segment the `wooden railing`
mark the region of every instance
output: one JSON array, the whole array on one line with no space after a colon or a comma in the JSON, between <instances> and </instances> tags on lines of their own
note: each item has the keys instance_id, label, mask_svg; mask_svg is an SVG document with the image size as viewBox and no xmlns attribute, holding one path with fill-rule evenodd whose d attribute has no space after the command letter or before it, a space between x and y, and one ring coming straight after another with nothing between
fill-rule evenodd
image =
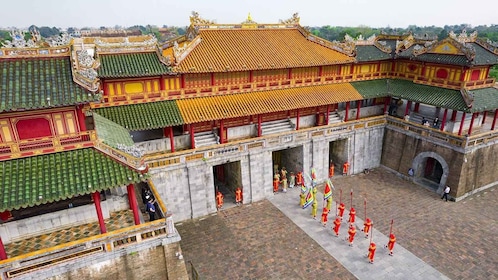
<instances>
[{"instance_id":1,"label":"wooden railing","mask_svg":"<svg viewBox=\"0 0 498 280\"><path fill-rule=\"evenodd\" d=\"M361 73L344 75L314 77L298 78L270 81L264 81L230 85L221 85L191 88L167 90L147 92L114 96L104 96L104 103L91 103L92 108L142 103L144 99L150 102L179 99L194 97L210 96L220 94L228 94L281 89L320 85L379 79L395 77L414 81L415 83L458 90L465 86L469 90L487 87L495 83L495 78L490 78L485 80L468 82L457 82L434 78L428 78L411 74L384 71L384 72Z\"/></svg>"},{"instance_id":2,"label":"wooden railing","mask_svg":"<svg viewBox=\"0 0 498 280\"><path fill-rule=\"evenodd\" d=\"M18 276L34 272L40 269L67 262L74 259L97 254L103 254L106 252L110 252L147 241L160 238L160 240L172 235L168 230L165 219L160 219L152 222L120 229L107 233L85 238L44 249L35 251L4 260L0 260L0 271L4 272L9 278ZM176 243L180 238L169 240Z\"/></svg>"},{"instance_id":3,"label":"wooden railing","mask_svg":"<svg viewBox=\"0 0 498 280\"><path fill-rule=\"evenodd\" d=\"M90 131L82 131L77 133L48 137L37 138L17 141L18 142L6 142L0 144L0 160L18 158L40 154L77 149L78 148L89 147L93 146L93 142L97 140L96 132L92 130Z\"/></svg>"}]
</instances>

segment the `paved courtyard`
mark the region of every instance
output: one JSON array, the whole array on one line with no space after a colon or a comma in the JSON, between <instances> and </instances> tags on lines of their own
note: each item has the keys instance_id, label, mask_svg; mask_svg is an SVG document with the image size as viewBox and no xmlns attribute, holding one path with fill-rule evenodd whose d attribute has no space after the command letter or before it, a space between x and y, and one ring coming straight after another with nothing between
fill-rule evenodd
<instances>
[{"instance_id":1,"label":"paved courtyard","mask_svg":"<svg viewBox=\"0 0 498 280\"><path fill-rule=\"evenodd\" d=\"M335 186L334 197L338 201L341 188L343 202L350 208L350 194L353 190L353 202L359 218L364 218L364 201L367 200L367 213L374 223L374 240L377 244L376 262L370 265L362 255L352 267L345 254L337 258L340 253L361 255L363 243L367 242L359 230L354 249L348 247L343 239L347 230L344 222L341 228L341 238L331 237L331 221L325 228L311 218L309 209L298 209L298 189L291 190L287 193L280 193L271 199L243 206L224 209L220 213L178 224L177 228L182 237L181 245L186 260L191 261L203 279L369 279L381 272L393 279L398 278L396 272L407 268L399 264L406 252L430 269L433 277L456 279L489 279L498 278L498 255L495 251L498 246L498 189L494 187L458 202L444 202L433 192L397 177L384 169L380 168L370 173L345 177L337 176L332 179ZM397 239L393 257L388 257L383 245L392 220ZM322 208L319 202L318 220ZM364 271L371 277L362 276ZM227 207L233 202L226 201ZM301 224L303 230L295 224Z\"/></svg>"}]
</instances>

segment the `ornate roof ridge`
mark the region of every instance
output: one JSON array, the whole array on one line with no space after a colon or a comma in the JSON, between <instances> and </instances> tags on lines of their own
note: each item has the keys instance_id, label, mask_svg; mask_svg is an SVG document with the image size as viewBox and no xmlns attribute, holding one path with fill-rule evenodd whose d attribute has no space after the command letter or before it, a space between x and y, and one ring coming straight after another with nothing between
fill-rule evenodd
<instances>
[{"instance_id":1,"label":"ornate roof ridge","mask_svg":"<svg viewBox=\"0 0 498 280\"><path fill-rule=\"evenodd\" d=\"M121 37L105 38L101 37L95 38L93 42L95 46L96 51L100 53L108 53L131 52L139 52L154 51L158 48L157 39L154 35L143 35L141 36L133 36Z\"/></svg>"},{"instance_id":2,"label":"ornate roof ridge","mask_svg":"<svg viewBox=\"0 0 498 280\"><path fill-rule=\"evenodd\" d=\"M201 18L198 12L192 10L192 14L190 17L190 25L189 29L196 29L197 31L200 29L245 29L249 28L258 29L286 28L294 28L299 25L300 18L296 12L288 19L284 20L279 20L279 23L259 23L253 20L251 15L249 13L246 19L240 23L230 24L219 24L212 20L208 20Z\"/></svg>"},{"instance_id":3,"label":"ornate roof ridge","mask_svg":"<svg viewBox=\"0 0 498 280\"><path fill-rule=\"evenodd\" d=\"M355 56L356 52L355 49L355 45L353 41L351 40L345 40L344 42L334 41L329 41L315 35L310 32L303 27L302 26L298 26L297 28L307 39L308 40L330 49L334 50L351 57Z\"/></svg>"},{"instance_id":4,"label":"ornate roof ridge","mask_svg":"<svg viewBox=\"0 0 498 280\"><path fill-rule=\"evenodd\" d=\"M78 84L94 93L99 89L100 81L98 77L97 70L100 65L100 59L95 59L93 55L91 55L85 47L82 42L80 47L72 45L72 65L71 69L73 74L73 81Z\"/></svg>"}]
</instances>

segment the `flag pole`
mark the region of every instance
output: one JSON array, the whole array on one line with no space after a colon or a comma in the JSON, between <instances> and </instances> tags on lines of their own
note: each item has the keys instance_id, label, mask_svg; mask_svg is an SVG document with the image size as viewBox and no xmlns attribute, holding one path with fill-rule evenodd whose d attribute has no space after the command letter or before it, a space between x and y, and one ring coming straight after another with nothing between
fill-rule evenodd
<instances>
[{"instance_id":1,"label":"flag pole","mask_svg":"<svg viewBox=\"0 0 498 280\"><path fill-rule=\"evenodd\" d=\"M365 220L366 222L367 216L367 201L365 196L364 201L364 206Z\"/></svg>"},{"instance_id":2,"label":"flag pole","mask_svg":"<svg viewBox=\"0 0 498 280\"><path fill-rule=\"evenodd\" d=\"M391 221L390 230L390 235L392 233L393 225L393 218Z\"/></svg>"},{"instance_id":3,"label":"flag pole","mask_svg":"<svg viewBox=\"0 0 498 280\"><path fill-rule=\"evenodd\" d=\"M352 209L353 205L352 203L353 199L353 189L351 189L350 197L351 196L350 201L351 205L350 203Z\"/></svg>"}]
</instances>

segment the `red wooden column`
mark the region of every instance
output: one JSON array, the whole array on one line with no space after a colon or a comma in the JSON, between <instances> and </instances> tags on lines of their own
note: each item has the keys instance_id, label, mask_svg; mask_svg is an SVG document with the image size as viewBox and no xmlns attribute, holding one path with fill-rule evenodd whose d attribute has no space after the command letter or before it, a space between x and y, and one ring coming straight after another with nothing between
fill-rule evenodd
<instances>
[{"instance_id":1,"label":"red wooden column","mask_svg":"<svg viewBox=\"0 0 498 280\"><path fill-rule=\"evenodd\" d=\"M487 115L487 111L484 111L483 116L482 124L485 124L485 122Z\"/></svg>"},{"instance_id":2,"label":"red wooden column","mask_svg":"<svg viewBox=\"0 0 498 280\"><path fill-rule=\"evenodd\" d=\"M471 135L473 126L476 116L478 116L479 113L477 112L473 113L472 116L471 121L468 133L468 135Z\"/></svg>"},{"instance_id":3,"label":"red wooden column","mask_svg":"<svg viewBox=\"0 0 498 280\"><path fill-rule=\"evenodd\" d=\"M461 124L460 125L458 135L461 135L463 129L463 125L465 120L466 113L464 112L462 112Z\"/></svg>"},{"instance_id":4,"label":"red wooden column","mask_svg":"<svg viewBox=\"0 0 498 280\"><path fill-rule=\"evenodd\" d=\"M8 258L6 253L4 245L2 240L0 236L0 260L4 260Z\"/></svg>"},{"instance_id":5,"label":"red wooden column","mask_svg":"<svg viewBox=\"0 0 498 280\"><path fill-rule=\"evenodd\" d=\"M262 116L260 115L256 116L258 117L258 137L261 137L262 133Z\"/></svg>"},{"instance_id":6,"label":"red wooden column","mask_svg":"<svg viewBox=\"0 0 498 280\"><path fill-rule=\"evenodd\" d=\"M345 123L348 119L348 116L349 112L350 102L348 102L350 101L346 102L345 115L344 121Z\"/></svg>"},{"instance_id":7,"label":"red wooden column","mask_svg":"<svg viewBox=\"0 0 498 280\"><path fill-rule=\"evenodd\" d=\"M174 135L173 131L173 127L171 125L169 128L169 132L170 146L172 154L174 152L175 152Z\"/></svg>"},{"instance_id":8,"label":"red wooden column","mask_svg":"<svg viewBox=\"0 0 498 280\"><path fill-rule=\"evenodd\" d=\"M97 214L100 228L100 231L102 234L107 232L102 212L100 198L100 192L96 191L97 192L92 193L92 198L93 198Z\"/></svg>"},{"instance_id":9,"label":"red wooden column","mask_svg":"<svg viewBox=\"0 0 498 280\"><path fill-rule=\"evenodd\" d=\"M360 118L361 102L363 101L359 100L361 101L357 101L357 109L356 116L356 120L359 120Z\"/></svg>"},{"instance_id":10,"label":"red wooden column","mask_svg":"<svg viewBox=\"0 0 498 280\"><path fill-rule=\"evenodd\" d=\"M181 74L180 81L181 79L181 85L180 83L181 89L183 89L185 88L185 74Z\"/></svg>"},{"instance_id":11,"label":"red wooden column","mask_svg":"<svg viewBox=\"0 0 498 280\"><path fill-rule=\"evenodd\" d=\"M457 110L453 110L452 112L451 119L450 120L454 122L456 120Z\"/></svg>"},{"instance_id":12,"label":"red wooden column","mask_svg":"<svg viewBox=\"0 0 498 280\"><path fill-rule=\"evenodd\" d=\"M220 121L220 144L221 144L225 143L224 134L224 121L222 118Z\"/></svg>"},{"instance_id":13,"label":"red wooden column","mask_svg":"<svg viewBox=\"0 0 498 280\"><path fill-rule=\"evenodd\" d=\"M388 106L390 102L391 98L390 97L386 97L385 99L384 106L384 114L388 114Z\"/></svg>"},{"instance_id":14,"label":"red wooden column","mask_svg":"<svg viewBox=\"0 0 498 280\"><path fill-rule=\"evenodd\" d=\"M329 123L330 108L330 104L327 105L326 115L325 120L326 118L326 125L330 124Z\"/></svg>"},{"instance_id":15,"label":"red wooden column","mask_svg":"<svg viewBox=\"0 0 498 280\"><path fill-rule=\"evenodd\" d=\"M191 143L191 148L194 149L195 149L195 144L194 129L192 124L189 124L189 131Z\"/></svg>"},{"instance_id":16,"label":"red wooden column","mask_svg":"<svg viewBox=\"0 0 498 280\"><path fill-rule=\"evenodd\" d=\"M420 103L418 102L416 102L414 108L414 112L418 112L417 113L419 112Z\"/></svg>"},{"instance_id":17,"label":"red wooden column","mask_svg":"<svg viewBox=\"0 0 498 280\"><path fill-rule=\"evenodd\" d=\"M444 112L442 121L440 129L442 131L444 131L445 124L447 116L448 109L446 108Z\"/></svg>"},{"instance_id":18,"label":"red wooden column","mask_svg":"<svg viewBox=\"0 0 498 280\"><path fill-rule=\"evenodd\" d=\"M495 126L498 116L498 109L495 109L494 117L493 120L491 128L491 130L494 130Z\"/></svg>"},{"instance_id":19,"label":"red wooden column","mask_svg":"<svg viewBox=\"0 0 498 280\"><path fill-rule=\"evenodd\" d=\"M80 130L81 131L86 131L87 129L86 130L85 116L83 112L83 105L79 105L78 107L77 105L77 116L79 124Z\"/></svg>"},{"instance_id":20,"label":"red wooden column","mask_svg":"<svg viewBox=\"0 0 498 280\"><path fill-rule=\"evenodd\" d=\"M409 111L411 107L412 101L407 101L407 104L405 110L404 116L408 115Z\"/></svg>"},{"instance_id":21,"label":"red wooden column","mask_svg":"<svg viewBox=\"0 0 498 280\"><path fill-rule=\"evenodd\" d=\"M300 112L299 108L297 109L296 118L296 130L299 130L299 126Z\"/></svg>"},{"instance_id":22,"label":"red wooden column","mask_svg":"<svg viewBox=\"0 0 498 280\"><path fill-rule=\"evenodd\" d=\"M127 187L127 191L129 200L130 208L132 209L134 218L135 225L139 225L140 223L139 215L136 197L135 189L133 184L129 184Z\"/></svg>"}]
</instances>

